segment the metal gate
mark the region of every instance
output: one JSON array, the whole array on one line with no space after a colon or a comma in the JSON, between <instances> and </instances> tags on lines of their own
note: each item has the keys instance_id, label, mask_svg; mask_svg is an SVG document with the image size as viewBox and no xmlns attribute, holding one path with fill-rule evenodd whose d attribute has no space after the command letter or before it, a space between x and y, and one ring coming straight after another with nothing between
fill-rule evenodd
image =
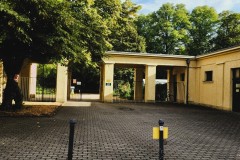
<instances>
[{"instance_id":1,"label":"metal gate","mask_svg":"<svg viewBox=\"0 0 240 160\"><path fill-rule=\"evenodd\" d=\"M22 92L23 98L24 101L49 102L55 102L56 100L56 78L48 77L21 77L19 83L20 88Z\"/></svg>"},{"instance_id":2,"label":"metal gate","mask_svg":"<svg viewBox=\"0 0 240 160\"><path fill-rule=\"evenodd\" d=\"M184 102L185 98L185 86L184 82L167 82L169 83L157 84L156 85L156 94L155 98L156 102Z\"/></svg>"},{"instance_id":3,"label":"metal gate","mask_svg":"<svg viewBox=\"0 0 240 160\"><path fill-rule=\"evenodd\" d=\"M167 82L169 83L165 83L157 84L155 86L155 101L158 102L180 102L180 103L185 101L185 83L183 82ZM114 80L113 87L113 102L144 102L144 100L145 86L143 82L142 91L142 100L134 100L134 88L135 82L132 83L121 80Z\"/></svg>"}]
</instances>

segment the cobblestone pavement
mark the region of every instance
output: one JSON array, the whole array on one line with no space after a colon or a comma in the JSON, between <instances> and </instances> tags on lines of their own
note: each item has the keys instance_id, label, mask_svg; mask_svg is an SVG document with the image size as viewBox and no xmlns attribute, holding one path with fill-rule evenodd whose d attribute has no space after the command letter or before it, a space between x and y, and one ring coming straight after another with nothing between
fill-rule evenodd
<instances>
[{"instance_id":1,"label":"cobblestone pavement","mask_svg":"<svg viewBox=\"0 0 240 160\"><path fill-rule=\"evenodd\" d=\"M124 103L120 104L112 103L106 104L94 102L91 107L62 107L54 117L30 118L22 118L0 117L0 160L23 160L44 159L48 160L57 159L66 159L68 147L69 119L73 118L77 120L75 131L75 138L73 159L110 160L121 159L125 160L150 159L158 159L158 141L152 139L152 127L157 126L160 118L165 121L165 126L169 126L169 136L168 143L165 147L165 159L172 160L196 160L200 159L205 160L228 160L233 159L240 160L240 114L213 110L209 109L191 106L160 104L128 104Z\"/></svg>"}]
</instances>

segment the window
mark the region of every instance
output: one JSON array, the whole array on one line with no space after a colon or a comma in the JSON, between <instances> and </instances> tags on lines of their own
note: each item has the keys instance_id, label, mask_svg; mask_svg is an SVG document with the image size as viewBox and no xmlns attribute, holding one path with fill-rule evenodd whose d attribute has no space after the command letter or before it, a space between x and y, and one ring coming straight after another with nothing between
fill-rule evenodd
<instances>
[{"instance_id":1,"label":"window","mask_svg":"<svg viewBox=\"0 0 240 160\"><path fill-rule=\"evenodd\" d=\"M180 79L181 81L185 81L185 74L183 73L180 75Z\"/></svg>"},{"instance_id":2,"label":"window","mask_svg":"<svg viewBox=\"0 0 240 160\"><path fill-rule=\"evenodd\" d=\"M237 78L235 79L240 78L240 68L235 68L237 69L233 69L233 78Z\"/></svg>"},{"instance_id":3,"label":"window","mask_svg":"<svg viewBox=\"0 0 240 160\"><path fill-rule=\"evenodd\" d=\"M205 74L205 81L213 81L213 71L206 71Z\"/></svg>"}]
</instances>

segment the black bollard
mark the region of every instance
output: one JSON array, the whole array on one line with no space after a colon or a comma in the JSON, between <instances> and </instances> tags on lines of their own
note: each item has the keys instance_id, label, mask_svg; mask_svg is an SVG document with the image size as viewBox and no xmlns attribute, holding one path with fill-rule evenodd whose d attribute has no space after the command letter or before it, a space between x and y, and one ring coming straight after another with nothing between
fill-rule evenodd
<instances>
[{"instance_id":1,"label":"black bollard","mask_svg":"<svg viewBox=\"0 0 240 160\"><path fill-rule=\"evenodd\" d=\"M164 128L163 130L164 121L160 119L159 122L160 131L159 129L160 134L158 135L160 135L159 140L159 160L164 160L164 146L163 142L164 144L163 136L163 132Z\"/></svg>"},{"instance_id":2,"label":"black bollard","mask_svg":"<svg viewBox=\"0 0 240 160\"><path fill-rule=\"evenodd\" d=\"M69 121L70 125L70 129L69 140L68 155L68 160L72 160L73 151L73 147L74 135L74 129L76 122L77 121L73 119Z\"/></svg>"}]
</instances>

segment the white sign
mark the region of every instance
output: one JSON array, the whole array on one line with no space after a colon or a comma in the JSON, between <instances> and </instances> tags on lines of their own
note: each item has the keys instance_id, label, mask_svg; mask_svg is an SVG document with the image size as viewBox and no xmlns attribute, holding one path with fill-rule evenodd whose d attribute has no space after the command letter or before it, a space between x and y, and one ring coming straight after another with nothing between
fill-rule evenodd
<instances>
[{"instance_id":1,"label":"white sign","mask_svg":"<svg viewBox=\"0 0 240 160\"><path fill-rule=\"evenodd\" d=\"M160 126L160 131L163 131L163 126Z\"/></svg>"}]
</instances>

